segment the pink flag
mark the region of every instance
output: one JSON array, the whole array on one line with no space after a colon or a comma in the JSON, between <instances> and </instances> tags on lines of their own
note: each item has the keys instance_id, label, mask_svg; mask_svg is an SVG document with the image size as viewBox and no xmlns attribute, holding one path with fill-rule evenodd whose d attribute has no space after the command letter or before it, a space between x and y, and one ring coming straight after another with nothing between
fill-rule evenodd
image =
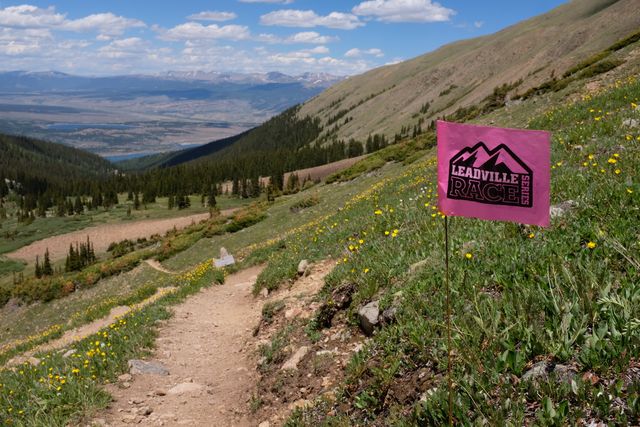
<instances>
[{"instance_id":1,"label":"pink flag","mask_svg":"<svg viewBox=\"0 0 640 427\"><path fill-rule=\"evenodd\" d=\"M545 131L537 131L497 128L437 121L438 167L438 185L439 207L445 215L472 217L488 220L498 220L545 226L549 226L550 182L550 133Z\"/></svg>"}]
</instances>

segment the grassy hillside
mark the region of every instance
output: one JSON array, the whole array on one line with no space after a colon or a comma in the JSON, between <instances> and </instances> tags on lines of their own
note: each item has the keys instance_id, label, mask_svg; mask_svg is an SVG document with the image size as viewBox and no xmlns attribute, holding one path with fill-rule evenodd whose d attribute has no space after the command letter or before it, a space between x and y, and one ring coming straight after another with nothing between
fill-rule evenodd
<instances>
[{"instance_id":1,"label":"grassy hillside","mask_svg":"<svg viewBox=\"0 0 640 427\"><path fill-rule=\"evenodd\" d=\"M618 40L637 31L640 26L640 11L635 0L574 0L548 13L525 21L491 35L452 43L433 52L399 64L382 67L338 83L303 105L299 116L321 117L323 126L336 117L341 117L337 129L325 125L325 135L344 139L353 138L363 140L371 133L385 134L390 137L406 128L411 128L421 122L428 123L434 118L480 102L504 84L511 85L508 98L513 98L516 93L523 93L555 76L559 77L568 69L589 56L604 49Z\"/></svg>"},{"instance_id":2,"label":"grassy hillside","mask_svg":"<svg viewBox=\"0 0 640 427\"><path fill-rule=\"evenodd\" d=\"M548 229L451 217L454 380L454 417L462 425L577 425L593 421L613 425L635 424L640 416L640 377L635 369L640 352L640 247L638 243L640 188L636 172L640 166L640 133L631 120L640 118L640 82L633 76L597 93L583 92L581 100L552 108L531 120L529 128L553 130L552 204L573 201L563 215L555 218ZM333 316L345 311L349 323L357 324L357 310L370 301L380 301L381 311L393 306L397 310L394 319L381 325L363 350L352 357L339 390L322 395L313 406L295 412L288 425L441 425L447 423L447 403L443 225L442 216L436 208L436 161L432 157L408 167L402 175L382 180L317 226L288 238L270 257L270 264L258 279L258 286L273 288L290 276L300 258L320 259L330 256L340 259L338 266L326 280L322 303L313 320L299 332L291 331L290 349L305 344L316 350L317 332L331 325ZM332 309L346 288L350 290L348 305ZM267 405L280 395L261 388ZM525 376L535 366L542 367L542 373L532 377ZM283 381L295 385L299 379L294 376Z\"/></svg>"}]
</instances>

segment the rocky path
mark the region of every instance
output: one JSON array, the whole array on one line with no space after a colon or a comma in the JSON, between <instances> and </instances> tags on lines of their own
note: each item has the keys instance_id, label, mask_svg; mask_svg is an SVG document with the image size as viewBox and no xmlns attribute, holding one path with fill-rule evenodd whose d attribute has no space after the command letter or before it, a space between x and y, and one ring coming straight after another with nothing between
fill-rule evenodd
<instances>
[{"instance_id":1,"label":"rocky path","mask_svg":"<svg viewBox=\"0 0 640 427\"><path fill-rule=\"evenodd\" d=\"M245 426L256 425L249 413L249 402L254 391L257 378L255 354L253 343L252 329L260 320L262 302L251 295L251 289L262 267L253 267L229 276L223 286L214 286L204 290L188 299L185 303L174 308L175 315L160 327L156 353L148 361L154 367L166 370L165 375L137 373L122 375L117 384L107 389L115 398L110 408L94 420L94 424L114 426L133 424L161 426L185 425L192 426Z\"/></svg>"}]
</instances>

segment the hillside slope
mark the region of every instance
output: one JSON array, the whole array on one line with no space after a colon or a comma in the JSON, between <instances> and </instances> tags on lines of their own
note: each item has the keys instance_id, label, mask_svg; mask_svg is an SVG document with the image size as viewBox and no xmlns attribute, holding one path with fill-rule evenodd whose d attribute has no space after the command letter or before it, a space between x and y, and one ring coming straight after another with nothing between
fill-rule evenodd
<instances>
[{"instance_id":1,"label":"hillside slope","mask_svg":"<svg viewBox=\"0 0 640 427\"><path fill-rule=\"evenodd\" d=\"M15 181L21 184L26 191L36 193L43 192L53 186L57 188L70 185L71 181L101 177L106 177L109 172L113 170L111 163L96 155L63 145L20 136L13 136L0 134L0 185L5 190L5 180Z\"/></svg>"},{"instance_id":2,"label":"hillside slope","mask_svg":"<svg viewBox=\"0 0 640 427\"><path fill-rule=\"evenodd\" d=\"M522 22L491 35L452 43L433 52L399 64L382 67L338 83L302 106L300 116L320 117L323 125L340 118L337 131L324 129L341 139L355 138L363 141L372 132L391 136L400 132L403 126L410 128L418 124L419 120L429 121L436 117L479 102L503 84L514 84L522 79L522 84L511 92L522 92L547 80L553 75L560 76L570 67L640 28L640 11L637 0L574 0L547 13Z\"/></svg>"}]
</instances>

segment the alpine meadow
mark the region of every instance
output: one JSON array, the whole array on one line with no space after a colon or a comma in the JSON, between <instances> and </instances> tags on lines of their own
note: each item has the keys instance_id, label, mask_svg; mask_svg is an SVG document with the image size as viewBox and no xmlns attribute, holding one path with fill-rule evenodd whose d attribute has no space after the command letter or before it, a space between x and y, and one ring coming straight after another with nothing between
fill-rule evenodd
<instances>
[{"instance_id":1,"label":"alpine meadow","mask_svg":"<svg viewBox=\"0 0 640 427\"><path fill-rule=\"evenodd\" d=\"M640 8L637 0L548 0L532 6L492 0L481 8L456 0L307 1L223 0L211 11L191 0L170 5L79 5L63 1L36 1L0 4L0 424L4 426L429 426L640 426Z\"/></svg>"}]
</instances>

